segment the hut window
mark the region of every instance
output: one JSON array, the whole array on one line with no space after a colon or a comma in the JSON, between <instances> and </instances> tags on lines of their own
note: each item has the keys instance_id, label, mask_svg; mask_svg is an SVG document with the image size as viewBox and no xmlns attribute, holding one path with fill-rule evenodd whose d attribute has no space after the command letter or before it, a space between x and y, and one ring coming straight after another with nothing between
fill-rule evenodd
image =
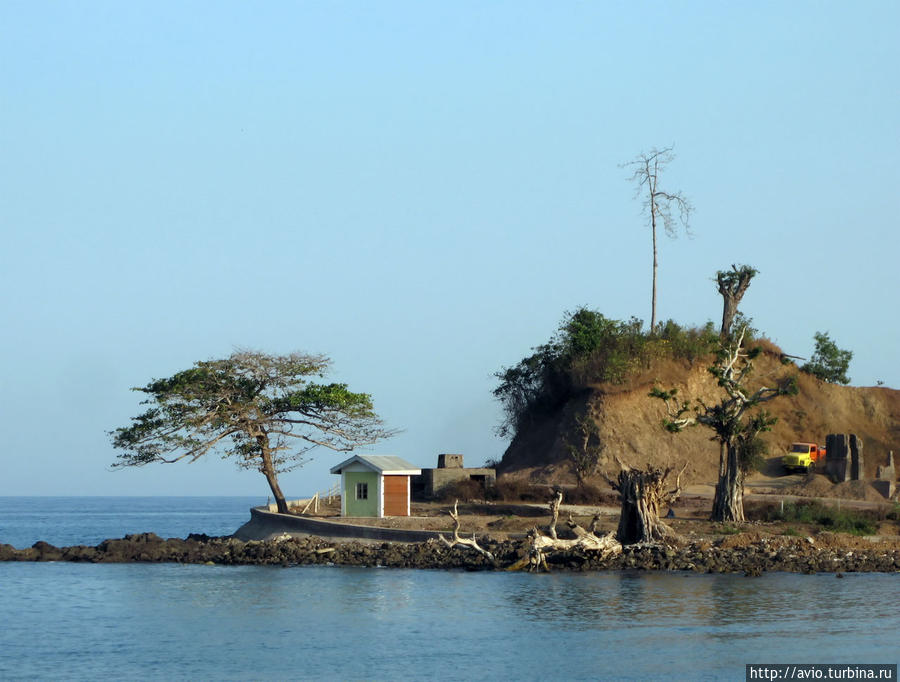
<instances>
[{"instance_id":1,"label":"hut window","mask_svg":"<svg viewBox=\"0 0 900 682\"><path fill-rule=\"evenodd\" d=\"M368 483L364 482L356 483L356 500L364 500L368 499Z\"/></svg>"}]
</instances>

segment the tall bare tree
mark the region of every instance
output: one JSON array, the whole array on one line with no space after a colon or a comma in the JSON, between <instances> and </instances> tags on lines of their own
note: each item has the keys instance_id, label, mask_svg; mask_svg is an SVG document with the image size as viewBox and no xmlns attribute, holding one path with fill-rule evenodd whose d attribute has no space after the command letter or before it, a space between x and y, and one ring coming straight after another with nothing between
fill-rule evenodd
<instances>
[{"instance_id":1,"label":"tall bare tree","mask_svg":"<svg viewBox=\"0 0 900 682\"><path fill-rule=\"evenodd\" d=\"M747 290L753 277L758 274L757 270L747 265L737 266L733 264L731 270L719 271L715 274L719 293L723 296L723 314L720 334L723 338L729 335L740 302Z\"/></svg>"},{"instance_id":2,"label":"tall bare tree","mask_svg":"<svg viewBox=\"0 0 900 682\"><path fill-rule=\"evenodd\" d=\"M634 160L620 167L635 169L630 179L637 184L636 197L643 197L643 209L648 218L652 236L652 286L650 332L654 334L656 326L658 253L657 242L657 226L660 222L667 235L673 238L677 236L679 223L690 236L689 220L693 207L687 198L680 192L670 192L660 188L660 173L675 158L672 146L659 149L654 148L647 152L643 152Z\"/></svg>"}]
</instances>

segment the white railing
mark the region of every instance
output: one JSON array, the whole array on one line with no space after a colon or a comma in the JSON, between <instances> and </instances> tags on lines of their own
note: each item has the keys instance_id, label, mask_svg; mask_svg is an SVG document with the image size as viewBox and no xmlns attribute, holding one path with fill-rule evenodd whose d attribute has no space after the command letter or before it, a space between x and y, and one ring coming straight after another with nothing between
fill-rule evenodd
<instances>
[{"instance_id":1,"label":"white railing","mask_svg":"<svg viewBox=\"0 0 900 682\"><path fill-rule=\"evenodd\" d=\"M318 513L319 500L324 499L327 504L331 504L340 494L340 486L338 482L326 491L322 492L316 492L314 496L308 501L306 505L300 513L303 514L307 513L311 505L314 509L313 513Z\"/></svg>"}]
</instances>

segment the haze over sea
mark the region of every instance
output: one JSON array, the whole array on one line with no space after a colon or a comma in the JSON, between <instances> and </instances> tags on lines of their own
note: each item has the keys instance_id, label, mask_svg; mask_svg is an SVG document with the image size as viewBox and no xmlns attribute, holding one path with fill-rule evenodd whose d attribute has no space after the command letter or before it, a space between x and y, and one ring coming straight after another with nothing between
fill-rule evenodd
<instances>
[{"instance_id":1,"label":"haze over sea","mask_svg":"<svg viewBox=\"0 0 900 682\"><path fill-rule=\"evenodd\" d=\"M314 567L279 567L134 564L0 563L0 679L32 678L201 679L743 679L745 663L896 663L900 612L896 609L897 576L881 574L816 575L768 574L758 577L672 573L519 574ZM136 531L183 537L189 533L228 534L249 518L248 507L263 501L250 498L24 498L0 497L0 542L23 548L40 539L59 545L90 544Z\"/></svg>"}]
</instances>

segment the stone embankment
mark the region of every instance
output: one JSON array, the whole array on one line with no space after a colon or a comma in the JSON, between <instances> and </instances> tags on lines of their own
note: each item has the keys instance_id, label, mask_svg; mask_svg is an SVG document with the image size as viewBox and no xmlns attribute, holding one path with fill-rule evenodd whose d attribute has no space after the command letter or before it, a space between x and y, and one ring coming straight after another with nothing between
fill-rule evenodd
<instances>
[{"instance_id":1,"label":"stone embankment","mask_svg":"<svg viewBox=\"0 0 900 682\"><path fill-rule=\"evenodd\" d=\"M419 543L386 543L333 542L318 538L286 538L282 540L244 542L235 538L192 535L185 539L163 539L150 532L107 540L94 547L78 546L58 548L41 541L30 548L18 550L9 545L0 545L0 561L61 561L107 563L136 562L166 562L201 564L293 566L304 565L379 566L387 567L480 570L502 570L526 555L525 543L515 541L485 541L482 545L494 555L495 562L462 546L451 550L436 540ZM685 542L677 546L629 546L618 556L601 559L584 550L556 553L547 557L551 569L575 571L614 570L667 570L758 575L765 571L816 572L900 572L900 550L894 545L863 541L854 543L824 532L814 538L737 536L727 536L716 541L700 540Z\"/></svg>"}]
</instances>

